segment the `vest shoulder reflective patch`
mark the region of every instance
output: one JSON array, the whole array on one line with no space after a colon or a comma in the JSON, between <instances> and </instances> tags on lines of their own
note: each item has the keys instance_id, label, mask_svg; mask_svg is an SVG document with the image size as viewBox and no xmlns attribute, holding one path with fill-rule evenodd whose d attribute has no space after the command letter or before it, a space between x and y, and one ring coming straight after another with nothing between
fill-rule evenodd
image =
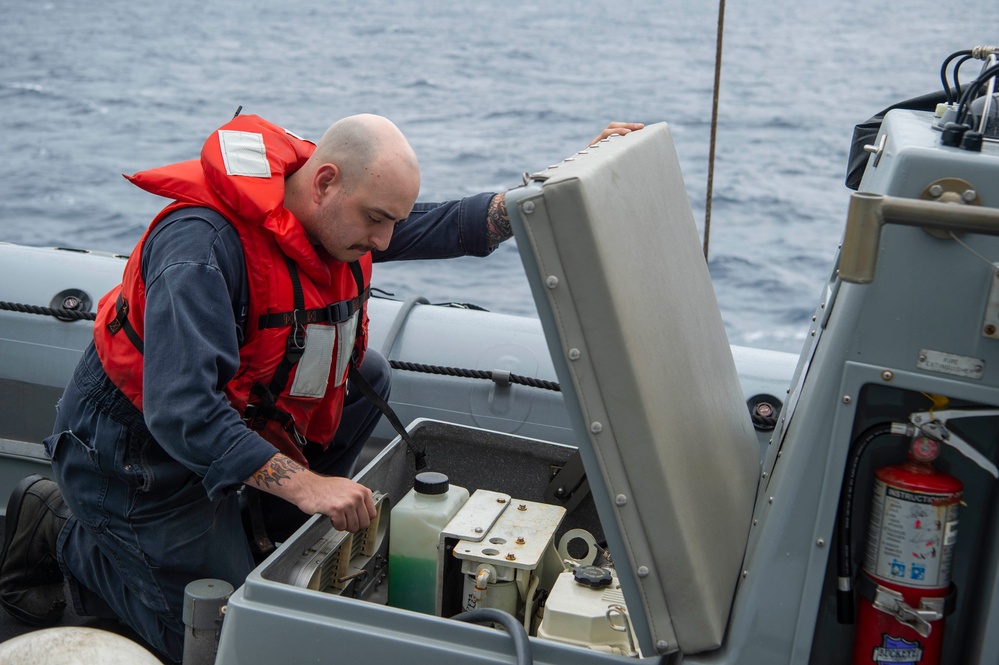
<instances>
[{"instance_id":1,"label":"vest shoulder reflective patch","mask_svg":"<svg viewBox=\"0 0 999 665\"><path fill-rule=\"evenodd\" d=\"M243 176L269 178L271 174L262 134L258 133L228 130L218 130L220 146L227 174L231 176Z\"/></svg>"},{"instance_id":2,"label":"vest shoulder reflective patch","mask_svg":"<svg viewBox=\"0 0 999 665\"><path fill-rule=\"evenodd\" d=\"M306 327L306 341L304 353L296 366L296 373L289 394L296 397L321 398L325 394L333 358L334 349L336 345L337 331L336 326L313 324Z\"/></svg>"},{"instance_id":3,"label":"vest shoulder reflective patch","mask_svg":"<svg viewBox=\"0 0 999 665\"><path fill-rule=\"evenodd\" d=\"M336 381L335 386L339 387L343 383L347 376L347 372L353 355L356 337L357 323L361 315L359 312L346 321L336 324L338 337L337 358L337 362L334 375Z\"/></svg>"}]
</instances>

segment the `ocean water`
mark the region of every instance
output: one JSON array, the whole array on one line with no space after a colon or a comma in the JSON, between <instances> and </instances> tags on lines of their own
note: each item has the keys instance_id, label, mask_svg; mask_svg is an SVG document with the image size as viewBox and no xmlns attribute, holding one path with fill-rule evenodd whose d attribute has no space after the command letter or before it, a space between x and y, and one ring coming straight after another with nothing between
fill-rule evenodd
<instances>
[{"instance_id":1,"label":"ocean water","mask_svg":"<svg viewBox=\"0 0 999 665\"><path fill-rule=\"evenodd\" d=\"M240 106L313 139L337 118L360 112L383 113L407 134L422 163L422 200L443 200L481 191L501 191L519 184L522 172L539 170L582 148L609 121L670 122L695 218L703 234L718 6L693 0L567 0L560 2L419 0L388 2L221 0L106 0L101 3L0 0L0 240L31 245L77 247L128 253L163 202L132 187L119 174L195 157L204 138ZM939 89L939 65L951 51L997 40L993 22L983 19L981 3L853 0L809 4L798 0L728 0L726 14L709 267L731 342L797 353L835 256L849 196L843 182L853 125L895 102ZM402 297L420 294L435 302L471 302L495 311L534 316L534 304L512 240L486 259L383 264L376 268L374 285Z\"/></svg>"}]
</instances>

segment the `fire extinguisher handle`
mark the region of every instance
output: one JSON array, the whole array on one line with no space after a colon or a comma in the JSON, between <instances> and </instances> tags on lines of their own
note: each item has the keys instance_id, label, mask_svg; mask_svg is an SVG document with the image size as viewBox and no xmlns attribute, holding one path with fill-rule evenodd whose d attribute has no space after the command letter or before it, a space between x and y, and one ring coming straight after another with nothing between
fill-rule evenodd
<instances>
[{"instance_id":1,"label":"fire extinguisher handle","mask_svg":"<svg viewBox=\"0 0 999 665\"><path fill-rule=\"evenodd\" d=\"M937 421L920 425L924 433L955 449L967 458L972 461L995 478L999 479L999 469L987 458L959 436L947 429Z\"/></svg>"}]
</instances>

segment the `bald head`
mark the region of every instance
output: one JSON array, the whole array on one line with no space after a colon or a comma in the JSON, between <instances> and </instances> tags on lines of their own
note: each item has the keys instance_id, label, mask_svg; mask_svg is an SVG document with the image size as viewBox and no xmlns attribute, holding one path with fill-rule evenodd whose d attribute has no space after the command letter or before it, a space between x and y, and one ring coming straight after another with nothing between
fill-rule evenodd
<instances>
[{"instance_id":1,"label":"bald head","mask_svg":"<svg viewBox=\"0 0 999 665\"><path fill-rule=\"evenodd\" d=\"M414 152L402 132L388 119L377 115L363 114L345 118L332 125L321 137L314 152L305 165L286 180L285 207L294 213L312 239L340 260L354 260L358 252L385 249L395 224L408 216L419 192L420 183L419 166Z\"/></svg>"},{"instance_id":2,"label":"bald head","mask_svg":"<svg viewBox=\"0 0 999 665\"><path fill-rule=\"evenodd\" d=\"M315 152L310 160L317 164L330 163L338 165L343 173L345 187L353 187L359 178L374 171L385 162L392 163L418 175L419 169L415 154L402 132L387 118L371 114L360 114L341 119L328 128L319 141Z\"/></svg>"}]
</instances>

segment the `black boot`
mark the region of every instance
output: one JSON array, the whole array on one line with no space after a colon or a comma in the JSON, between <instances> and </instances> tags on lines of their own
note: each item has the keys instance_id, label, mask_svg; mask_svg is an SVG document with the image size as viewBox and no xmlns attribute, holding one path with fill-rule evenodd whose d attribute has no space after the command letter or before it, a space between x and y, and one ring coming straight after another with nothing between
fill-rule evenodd
<instances>
[{"instance_id":1,"label":"black boot","mask_svg":"<svg viewBox=\"0 0 999 665\"><path fill-rule=\"evenodd\" d=\"M37 475L32 475L21 481L12 493L7 505L4 542L0 557L0 603L12 616L32 625L50 625L58 621L66 605L62 573L55 557L57 536L71 514L56 483Z\"/></svg>"}]
</instances>

